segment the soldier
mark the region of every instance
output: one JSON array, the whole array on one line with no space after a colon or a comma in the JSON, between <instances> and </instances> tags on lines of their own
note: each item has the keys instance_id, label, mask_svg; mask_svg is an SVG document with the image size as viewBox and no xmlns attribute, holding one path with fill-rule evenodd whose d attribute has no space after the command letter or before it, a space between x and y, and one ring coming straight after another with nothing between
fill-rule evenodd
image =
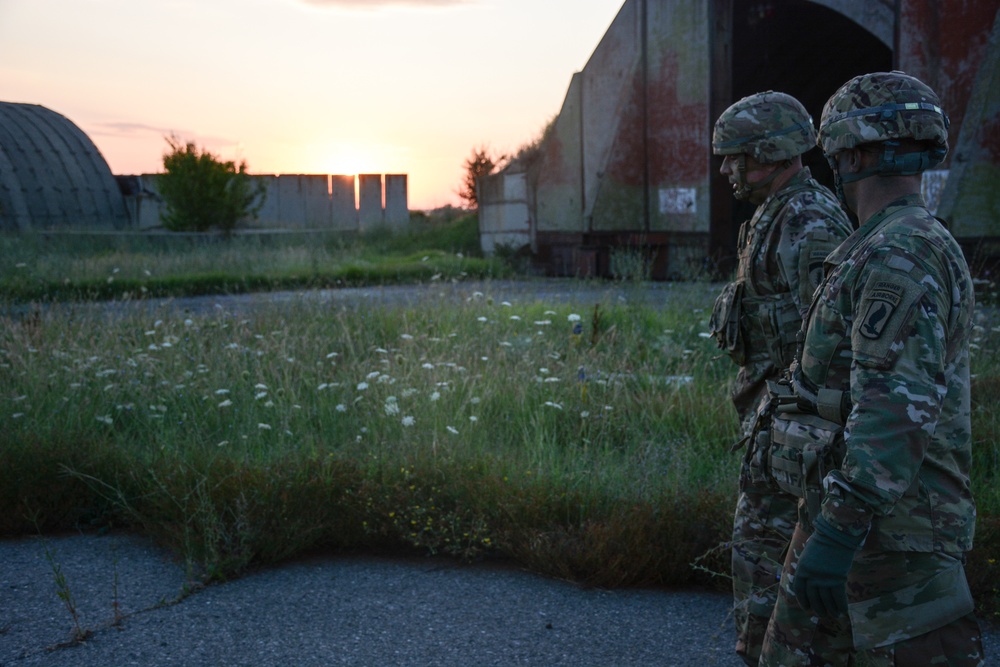
<instances>
[{"instance_id":1,"label":"soldier","mask_svg":"<svg viewBox=\"0 0 1000 667\"><path fill-rule=\"evenodd\" d=\"M773 418L760 431L770 438L770 468L783 485L800 488L799 519L783 569L778 601L767 630L760 665L984 665L982 644L962 563L973 542L976 512L970 488L971 449L969 347L974 296L969 270L958 243L926 207L920 195L921 172L940 163L946 155L948 120L934 91L917 79L896 71L856 76L837 90L824 107L818 140L835 172L838 198L858 217L860 227L826 260L826 277L806 318L801 358L793 363L787 388L775 384Z\"/></svg>"},{"instance_id":2,"label":"soldier","mask_svg":"<svg viewBox=\"0 0 1000 667\"><path fill-rule=\"evenodd\" d=\"M714 124L713 152L725 156L720 171L729 178L736 198L757 205L754 216L740 227L738 246L739 259L736 277L717 298L711 321L712 335L739 367L732 398L746 437L761 401L767 397L766 380L773 379L792 362L800 324L822 275L823 258L850 234L849 222L832 193L812 178L809 169L802 166L801 155L814 147L816 134L811 117L796 99L783 93L769 91L748 96L729 107ZM757 450L748 446L742 465L733 534L732 564L737 636L736 651L748 664L757 665L761 642L777 595L777 580L794 525L797 499L775 487L763 475Z\"/></svg>"}]
</instances>

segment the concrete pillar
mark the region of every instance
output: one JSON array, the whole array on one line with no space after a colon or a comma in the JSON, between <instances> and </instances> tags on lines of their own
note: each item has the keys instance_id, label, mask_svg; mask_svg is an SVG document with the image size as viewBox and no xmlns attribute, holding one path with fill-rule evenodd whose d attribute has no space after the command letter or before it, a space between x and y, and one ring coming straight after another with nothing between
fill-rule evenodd
<instances>
[{"instance_id":1,"label":"concrete pillar","mask_svg":"<svg viewBox=\"0 0 1000 667\"><path fill-rule=\"evenodd\" d=\"M408 182L406 174L385 174L385 195L384 218L386 226L395 230L403 230L407 228L409 221L407 186Z\"/></svg>"},{"instance_id":2,"label":"concrete pillar","mask_svg":"<svg viewBox=\"0 0 1000 667\"><path fill-rule=\"evenodd\" d=\"M362 232L384 226L384 221L382 199L382 179L381 174L362 174L358 176L359 182L359 226Z\"/></svg>"},{"instance_id":3,"label":"concrete pillar","mask_svg":"<svg viewBox=\"0 0 1000 667\"><path fill-rule=\"evenodd\" d=\"M277 223L284 228L299 228L303 226L304 208L300 195L299 179L297 174L280 174L276 177L278 198Z\"/></svg>"},{"instance_id":4,"label":"concrete pillar","mask_svg":"<svg viewBox=\"0 0 1000 667\"><path fill-rule=\"evenodd\" d=\"M355 175L331 175L331 229L345 231L358 231L358 213L355 192Z\"/></svg>"},{"instance_id":5,"label":"concrete pillar","mask_svg":"<svg viewBox=\"0 0 1000 667\"><path fill-rule=\"evenodd\" d=\"M277 176L271 175L264 176L254 176L255 181L263 185L264 195L264 202L262 207L258 214L258 218L256 223L259 227L267 229L279 227L281 222L280 215L281 207Z\"/></svg>"},{"instance_id":6,"label":"concrete pillar","mask_svg":"<svg viewBox=\"0 0 1000 667\"><path fill-rule=\"evenodd\" d=\"M300 189L303 200L303 224L306 229L328 229L331 214L331 203L329 187L329 177L325 174L315 175L300 175Z\"/></svg>"}]
</instances>

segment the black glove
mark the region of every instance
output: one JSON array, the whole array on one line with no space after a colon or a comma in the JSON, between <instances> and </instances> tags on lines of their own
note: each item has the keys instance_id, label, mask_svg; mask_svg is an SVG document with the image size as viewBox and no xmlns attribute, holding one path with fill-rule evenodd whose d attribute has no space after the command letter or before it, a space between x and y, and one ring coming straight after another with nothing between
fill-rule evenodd
<instances>
[{"instance_id":1,"label":"black glove","mask_svg":"<svg viewBox=\"0 0 1000 667\"><path fill-rule=\"evenodd\" d=\"M856 538L846 535L834 528L821 516L814 521L814 533L808 539L798 562L793 581L793 589L800 605L822 617L846 614L848 606L846 590L847 575L851 567L855 554L866 536Z\"/></svg>"}]
</instances>

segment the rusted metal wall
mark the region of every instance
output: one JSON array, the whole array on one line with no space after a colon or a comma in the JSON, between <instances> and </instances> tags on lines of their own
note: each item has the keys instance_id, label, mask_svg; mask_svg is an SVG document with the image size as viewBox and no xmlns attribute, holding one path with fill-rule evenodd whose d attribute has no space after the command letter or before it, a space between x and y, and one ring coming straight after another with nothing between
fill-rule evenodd
<instances>
[{"instance_id":1,"label":"rusted metal wall","mask_svg":"<svg viewBox=\"0 0 1000 667\"><path fill-rule=\"evenodd\" d=\"M899 68L925 81L937 91L951 120L949 131L950 153L943 166L948 170L937 211L938 215L949 221L953 233L970 247L979 238L1000 239L1000 139L1000 10L996 3L968 0L956 0L945 5L927 0L905 0L901 7L899 31Z\"/></svg>"},{"instance_id":2,"label":"rusted metal wall","mask_svg":"<svg viewBox=\"0 0 1000 667\"><path fill-rule=\"evenodd\" d=\"M536 262L555 275L608 275L609 256L618 248L643 248L657 278L688 274L699 259L722 260L733 245L742 210L734 207L727 183L717 173L710 147L712 123L717 115L742 94L787 86L818 112L828 95L852 75L894 67L923 79L938 92L951 119L951 153L942 168L924 178L924 188L958 237L996 237L1000 242L1000 219L996 197L1000 146L996 27L998 7L996 0L773 0L762 4L744 0L626 0L583 70L571 79L561 111L541 149L541 160L527 171L525 204L529 215L529 235ZM822 159L813 156L813 169L829 171ZM794 31L803 22L811 26L808 37ZM491 204L488 192L479 203L488 214Z\"/></svg>"},{"instance_id":3,"label":"rusted metal wall","mask_svg":"<svg viewBox=\"0 0 1000 667\"><path fill-rule=\"evenodd\" d=\"M648 245L654 273L666 271L668 249L677 234L707 235L709 226L709 154L710 46L709 0L632 0L624 4L583 70L572 77L562 109L543 148L541 161L529 171L527 201L531 216L532 249L553 272L584 275L605 274L610 262L609 247Z\"/></svg>"},{"instance_id":4,"label":"rusted metal wall","mask_svg":"<svg viewBox=\"0 0 1000 667\"><path fill-rule=\"evenodd\" d=\"M706 1L698 0L638 2L641 50L620 113L612 147L596 187L592 229L596 231L689 232L707 232L709 153L705 150L710 140L707 122L709 99L708 13Z\"/></svg>"}]
</instances>

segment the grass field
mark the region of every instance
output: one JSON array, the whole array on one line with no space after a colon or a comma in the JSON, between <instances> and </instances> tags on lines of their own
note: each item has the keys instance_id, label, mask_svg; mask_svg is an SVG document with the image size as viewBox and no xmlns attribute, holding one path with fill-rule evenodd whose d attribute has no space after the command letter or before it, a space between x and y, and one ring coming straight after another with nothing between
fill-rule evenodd
<instances>
[{"instance_id":1,"label":"grass field","mask_svg":"<svg viewBox=\"0 0 1000 667\"><path fill-rule=\"evenodd\" d=\"M630 299L583 304L553 303L491 289L488 280L457 304L432 298L414 307L349 306L321 309L301 303L273 304L245 316L126 310L110 319L90 309L45 311L4 321L0 335L0 532L8 535L120 524L155 537L181 556L197 578L224 578L313 549L439 553L464 558L509 557L538 572L601 586L714 584L724 587L738 459L728 451L738 432L727 391L734 369L706 336L708 313L717 284L674 283L658 305ZM974 457L980 528L968 571L983 612L996 611L1000 530L998 419L1000 400L1000 329L991 310L980 309L974 349ZM8 306L33 297L15 287L30 265L30 284L55 284L69 271L134 275L143 266L158 278L182 281L203 253L120 249L73 252L75 264L42 256L44 247L7 238L0 273ZM278 269L287 258L324 255L323 266L347 260L334 249L289 243L280 248L240 249L235 269L220 258L232 248L209 250L226 281ZM415 262L466 260L475 251L430 240ZM376 270L395 260L385 250L371 255Z\"/></svg>"}]
</instances>

